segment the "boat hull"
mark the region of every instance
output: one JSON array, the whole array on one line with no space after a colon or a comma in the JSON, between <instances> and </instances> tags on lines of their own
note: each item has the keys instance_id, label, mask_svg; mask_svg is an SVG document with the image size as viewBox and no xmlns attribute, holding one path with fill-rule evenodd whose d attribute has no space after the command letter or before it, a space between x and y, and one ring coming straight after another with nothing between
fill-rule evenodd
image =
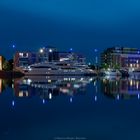
<instances>
[{"instance_id":1,"label":"boat hull","mask_svg":"<svg viewBox=\"0 0 140 140\"><path fill-rule=\"evenodd\" d=\"M34 70L26 72L23 73L26 75L28 75L33 76L33 75L37 76L38 74L38 76L42 75L57 76L61 76L65 75L69 76L82 75L80 76L84 75L88 75L86 76L91 75L97 75L95 71L86 70L80 71L82 70L55 70L57 71L53 70L39 69L34 69Z\"/></svg>"}]
</instances>

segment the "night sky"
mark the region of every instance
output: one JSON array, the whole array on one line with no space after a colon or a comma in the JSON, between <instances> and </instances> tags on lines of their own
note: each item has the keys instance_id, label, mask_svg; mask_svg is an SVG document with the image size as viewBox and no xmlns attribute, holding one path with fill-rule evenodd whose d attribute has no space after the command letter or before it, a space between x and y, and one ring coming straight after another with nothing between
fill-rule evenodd
<instances>
[{"instance_id":1,"label":"night sky","mask_svg":"<svg viewBox=\"0 0 140 140\"><path fill-rule=\"evenodd\" d=\"M60 50L69 50L69 48L73 48L74 51L84 53L88 59L92 60L94 55L94 49L98 47L99 52L108 47L111 47L115 45L120 45L130 47L140 47L140 0L21 0L0 0L0 47L1 49L0 54L5 56L10 59L15 51L29 50L30 51L37 51L41 47L49 45L56 47ZM12 47L13 43L16 47L13 49Z\"/></svg>"}]
</instances>

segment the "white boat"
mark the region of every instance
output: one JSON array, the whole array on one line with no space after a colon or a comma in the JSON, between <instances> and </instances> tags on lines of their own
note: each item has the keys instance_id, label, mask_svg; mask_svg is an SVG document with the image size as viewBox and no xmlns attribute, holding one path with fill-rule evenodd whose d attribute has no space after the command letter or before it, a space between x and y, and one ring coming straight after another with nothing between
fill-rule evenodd
<instances>
[{"instance_id":1,"label":"white boat","mask_svg":"<svg viewBox=\"0 0 140 140\"><path fill-rule=\"evenodd\" d=\"M57 62L46 62L42 63L35 64L28 66L28 68L24 69L22 69L22 72L26 75L96 75L96 72L88 67L87 65L79 64L79 63Z\"/></svg>"},{"instance_id":2,"label":"white boat","mask_svg":"<svg viewBox=\"0 0 140 140\"><path fill-rule=\"evenodd\" d=\"M105 71L104 72L106 76L121 76L121 72L119 70L113 69L109 69Z\"/></svg>"}]
</instances>

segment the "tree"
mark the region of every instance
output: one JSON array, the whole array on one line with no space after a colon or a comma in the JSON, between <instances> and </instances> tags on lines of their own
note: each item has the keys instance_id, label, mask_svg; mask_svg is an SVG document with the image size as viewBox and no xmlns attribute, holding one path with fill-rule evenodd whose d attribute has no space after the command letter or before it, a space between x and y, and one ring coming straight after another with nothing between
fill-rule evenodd
<instances>
[{"instance_id":1,"label":"tree","mask_svg":"<svg viewBox=\"0 0 140 140\"><path fill-rule=\"evenodd\" d=\"M3 57L3 62L2 66L3 70L8 71L14 70L13 69L13 59L8 60L8 61L4 58Z\"/></svg>"}]
</instances>

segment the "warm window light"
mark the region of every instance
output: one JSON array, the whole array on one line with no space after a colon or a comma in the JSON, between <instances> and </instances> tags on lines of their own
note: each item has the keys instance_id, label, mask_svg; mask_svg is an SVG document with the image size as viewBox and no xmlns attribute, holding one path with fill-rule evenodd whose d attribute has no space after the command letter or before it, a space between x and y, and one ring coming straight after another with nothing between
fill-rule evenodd
<instances>
[{"instance_id":1,"label":"warm window light","mask_svg":"<svg viewBox=\"0 0 140 140\"><path fill-rule=\"evenodd\" d=\"M133 84L133 81L131 79L130 81L130 86L134 85Z\"/></svg>"}]
</instances>

